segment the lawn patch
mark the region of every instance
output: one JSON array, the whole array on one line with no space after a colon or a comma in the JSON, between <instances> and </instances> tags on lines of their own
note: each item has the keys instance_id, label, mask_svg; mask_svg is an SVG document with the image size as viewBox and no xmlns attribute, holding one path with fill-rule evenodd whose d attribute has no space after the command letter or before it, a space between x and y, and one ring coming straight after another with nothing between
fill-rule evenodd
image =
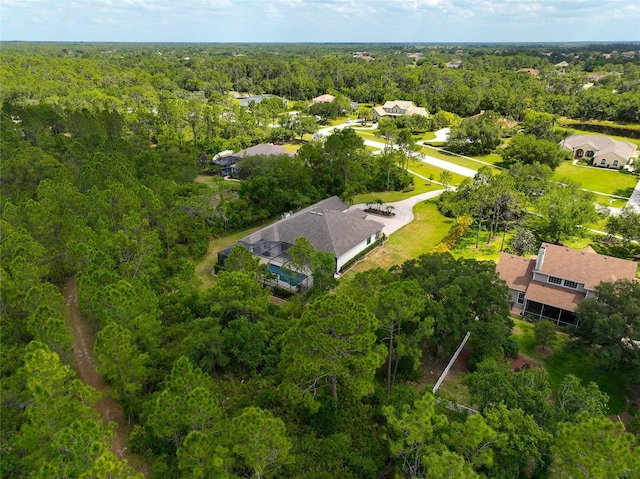
<instances>
[{"instance_id":1,"label":"lawn patch","mask_svg":"<svg viewBox=\"0 0 640 479\"><path fill-rule=\"evenodd\" d=\"M215 284L216 279L211 272L214 266L217 262L217 252L232 245L244 237L272 223L274 221L268 221L260 225L247 229L238 231L226 236L218 238L212 238L210 242L206 253L196 264L195 268L196 276L202 281L201 289L204 290Z\"/></svg>"},{"instance_id":2,"label":"lawn patch","mask_svg":"<svg viewBox=\"0 0 640 479\"><path fill-rule=\"evenodd\" d=\"M537 343L534 336L532 324L516 318L513 337L519 342L521 354L530 358L542 365L548 373L555 394L566 374L573 374L579 378L586 384L591 381L595 382L603 392L609 395L609 414L618 414L626 408L626 398L624 392L625 383L622 373L600 370L599 362L592 349L583 346L564 333L559 333L556 341L549 346L553 352L549 357L538 354L535 349Z\"/></svg>"},{"instance_id":3,"label":"lawn patch","mask_svg":"<svg viewBox=\"0 0 640 479\"><path fill-rule=\"evenodd\" d=\"M412 258L416 258L422 254L429 253L444 237L455 221L444 217L438 212L435 200L427 200L416 205L413 210L415 216L414 221L392 234L384 245L374 250L363 260L350 269L345 275L347 281L357 273L363 271L377 267L387 269L393 265L399 265Z\"/></svg>"},{"instance_id":4,"label":"lawn patch","mask_svg":"<svg viewBox=\"0 0 640 479\"><path fill-rule=\"evenodd\" d=\"M562 163L554 172L552 179L559 181L568 178L581 185L582 188L596 192L621 196L629 198L633 190L638 182L638 178L632 175L621 173L620 171L594 167L578 166L568 161Z\"/></svg>"}]
</instances>

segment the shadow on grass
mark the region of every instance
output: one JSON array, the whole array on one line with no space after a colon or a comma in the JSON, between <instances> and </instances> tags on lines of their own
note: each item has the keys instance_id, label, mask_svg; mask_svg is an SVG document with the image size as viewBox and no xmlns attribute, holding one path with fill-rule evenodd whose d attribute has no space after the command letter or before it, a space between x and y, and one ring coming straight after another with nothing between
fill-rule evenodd
<instances>
[{"instance_id":1,"label":"shadow on grass","mask_svg":"<svg viewBox=\"0 0 640 479\"><path fill-rule=\"evenodd\" d=\"M628 188L627 188L615 190L613 194L617 196L621 196L627 198L631 197L633 193L634 189L634 187L630 187Z\"/></svg>"}]
</instances>

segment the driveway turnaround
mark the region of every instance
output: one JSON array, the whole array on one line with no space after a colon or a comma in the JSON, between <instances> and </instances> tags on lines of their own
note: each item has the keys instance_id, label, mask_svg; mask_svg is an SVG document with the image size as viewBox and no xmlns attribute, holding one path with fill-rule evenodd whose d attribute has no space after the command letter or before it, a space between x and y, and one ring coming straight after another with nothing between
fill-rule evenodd
<instances>
[{"instance_id":1,"label":"driveway turnaround","mask_svg":"<svg viewBox=\"0 0 640 479\"><path fill-rule=\"evenodd\" d=\"M388 216L373 214L368 214L366 219L377 221L384 224L383 233L388 236L404 226L412 222L414 218L413 209L415 205L423 201L436 197L445 191L445 189L442 189L416 195L400 201L389 203L385 203L385 206L393 206L394 216ZM367 208L367 204L355 204L348 209L358 209L363 210Z\"/></svg>"}]
</instances>

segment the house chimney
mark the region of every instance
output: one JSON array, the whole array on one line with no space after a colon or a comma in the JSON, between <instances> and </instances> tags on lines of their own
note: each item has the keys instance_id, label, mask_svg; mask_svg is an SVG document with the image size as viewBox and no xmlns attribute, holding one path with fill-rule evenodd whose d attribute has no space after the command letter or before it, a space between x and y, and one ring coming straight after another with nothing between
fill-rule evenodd
<instances>
[{"instance_id":1,"label":"house chimney","mask_svg":"<svg viewBox=\"0 0 640 479\"><path fill-rule=\"evenodd\" d=\"M535 266L535 270L539 271L542 267L544 260L544 256L546 251L544 246L541 246L539 250L538 255Z\"/></svg>"}]
</instances>

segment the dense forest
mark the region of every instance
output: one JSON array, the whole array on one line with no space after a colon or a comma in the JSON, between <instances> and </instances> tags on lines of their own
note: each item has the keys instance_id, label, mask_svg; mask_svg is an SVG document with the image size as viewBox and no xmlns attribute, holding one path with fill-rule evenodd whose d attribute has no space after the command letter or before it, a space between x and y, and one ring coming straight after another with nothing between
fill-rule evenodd
<instances>
[{"instance_id":1,"label":"dense forest","mask_svg":"<svg viewBox=\"0 0 640 479\"><path fill-rule=\"evenodd\" d=\"M569 374L555 388L544 369L526 368L513 372L503 359L514 353L506 285L496 275L495 264L438 253L420 256L387 270L373 269L336 288L332 282L306 296L275 302L246 261L219 273L213 286L204 289L195 273L195 262L205 254L211 238L260 223L335 194L347 200L360 192L411 189L412 181L396 152L373 156L350 128L321 142L306 142L297 155L255 159L241 164L240 182L216 181L206 185L194 181L216 152L268 142L286 110L275 102L242 107L228 92L277 95L290 101L288 108L306 112L311 98L328 92L362 104L407 98L435 114L468 117L485 110L525 123L531 111L575 118L640 123L640 56L637 45L454 46L450 45L223 45L39 44L3 43L0 51L1 157L0 197L2 450L0 466L2 477L314 478L639 477L638 420L628 428L607 418L607 394ZM599 345L609 357L608 367L637 381L639 359L620 346L607 322L638 326L640 291L636 282L603 285L602 299L584 305L582 339ZM423 365L453 353L467 331L471 331L468 388L476 414L447 409L448 398L434 395L423 379ZM75 307L91 327L96 368L109 387L104 393L123 407L126 447L113 447L118 431L100 417L101 394L78 378L77 343L69 318ZM472 187L538 173L515 169L499 181L486 172L443 197L440 208L453 216L476 213L491 222ZM531 180L516 195L536 195ZM365 49L374 61L353 57L353 51ZM521 157L517 142L505 156ZM556 194L578 195L577 189L566 189Z\"/></svg>"}]
</instances>

